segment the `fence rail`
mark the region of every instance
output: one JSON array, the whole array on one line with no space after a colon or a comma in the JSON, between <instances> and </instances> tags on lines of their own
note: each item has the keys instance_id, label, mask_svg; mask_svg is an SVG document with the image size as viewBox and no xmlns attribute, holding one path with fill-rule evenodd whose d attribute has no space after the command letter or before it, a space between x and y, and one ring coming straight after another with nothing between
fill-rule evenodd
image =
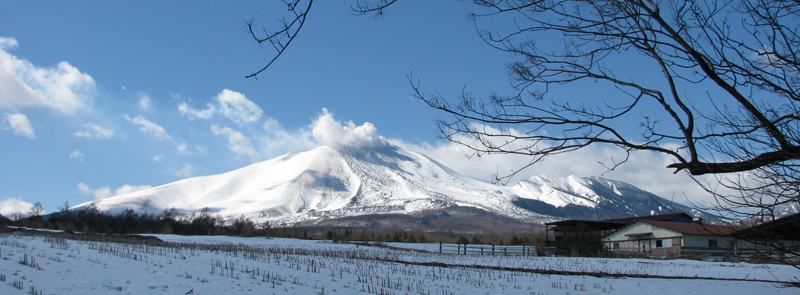
<instances>
[{"instance_id":1,"label":"fence rail","mask_svg":"<svg viewBox=\"0 0 800 295\"><path fill-rule=\"evenodd\" d=\"M535 246L521 245L514 245L510 246L502 245L482 245L460 244L447 244L439 243L439 253L449 253L467 255L492 255L515 256L537 256L536 248Z\"/></svg>"},{"instance_id":2,"label":"fence rail","mask_svg":"<svg viewBox=\"0 0 800 295\"><path fill-rule=\"evenodd\" d=\"M668 248L648 248L644 249L640 248L616 248L606 249L605 254L628 255L663 256L674 258L689 258L691 259L701 257L731 257L748 258L769 255L769 252L752 249L715 248L696 248L686 247L682 248L674 247Z\"/></svg>"}]
</instances>

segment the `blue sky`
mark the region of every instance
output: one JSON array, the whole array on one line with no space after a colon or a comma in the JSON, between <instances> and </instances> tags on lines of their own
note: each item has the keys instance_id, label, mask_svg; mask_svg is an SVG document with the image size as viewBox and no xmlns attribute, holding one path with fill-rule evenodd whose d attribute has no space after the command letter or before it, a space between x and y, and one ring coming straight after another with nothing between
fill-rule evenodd
<instances>
[{"instance_id":1,"label":"blue sky","mask_svg":"<svg viewBox=\"0 0 800 295\"><path fill-rule=\"evenodd\" d=\"M272 55L271 49L257 45L244 29L250 18L267 27L274 24L282 6L266 1L137 1L133 2L57 1L44 4L30 1L0 1L0 117L0 214L23 209L39 200L49 213L66 201L73 205L138 189L165 184L188 177L222 173L289 152L301 151L332 142L323 132L384 137L401 146L423 152L462 173L481 179L518 166L524 159L506 156L465 159L461 148L438 139L434 120L441 115L411 96L412 90L405 75L413 74L427 91L438 91L447 98L456 98L464 89L482 97L493 91L502 93L511 89L505 66L512 58L484 44L467 16L474 7L459 1L415 1L401 1L381 17L352 15L349 1L323 1L316 3L300 36L274 65L256 79L243 78L261 67ZM635 157L631 166L603 176L632 183L668 198L683 199L684 194L695 197L700 193L685 175L674 175L664 167L671 161L658 155L644 154ZM565 175L599 175L606 170L596 163L619 153L614 149L600 147L549 160L520 174L519 178L536 174Z\"/></svg>"}]
</instances>

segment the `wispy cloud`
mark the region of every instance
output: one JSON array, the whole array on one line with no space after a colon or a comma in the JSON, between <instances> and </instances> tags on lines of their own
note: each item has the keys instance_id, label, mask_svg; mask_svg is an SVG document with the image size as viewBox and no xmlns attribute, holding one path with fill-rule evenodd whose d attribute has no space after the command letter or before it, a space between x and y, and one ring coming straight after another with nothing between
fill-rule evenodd
<instances>
[{"instance_id":1,"label":"wispy cloud","mask_svg":"<svg viewBox=\"0 0 800 295\"><path fill-rule=\"evenodd\" d=\"M432 144L410 144L396 139L390 141L395 145L424 154L460 173L473 178L485 181L491 181L494 175L504 176L519 171L507 184L513 184L520 180L539 175L546 175L558 177L574 176L598 176L627 182L662 197L683 203L710 201L712 197L698 185L691 177L682 173L674 174L666 168L673 160L665 155L647 152L633 152L626 162L610 172L608 168L628 157L623 150L610 146L591 146L568 153L551 156L523 170L518 171L530 162L531 157L511 154L484 154L479 157L470 149L463 145L451 142L443 142ZM488 126L480 126L484 131L495 132ZM522 131L510 129L506 132L522 134ZM457 138L465 142L470 142L468 138Z\"/></svg>"},{"instance_id":2,"label":"wispy cloud","mask_svg":"<svg viewBox=\"0 0 800 295\"><path fill-rule=\"evenodd\" d=\"M125 114L124 118L130 122L141 127L139 130L145 134L152 137L163 140L171 140L172 138L166 131L163 127L150 121L146 119L140 115L132 119L129 115Z\"/></svg>"},{"instance_id":3,"label":"wispy cloud","mask_svg":"<svg viewBox=\"0 0 800 295\"><path fill-rule=\"evenodd\" d=\"M76 150L70 154L69 157L73 159L79 159L85 157L85 154L80 152L79 150Z\"/></svg>"},{"instance_id":4,"label":"wispy cloud","mask_svg":"<svg viewBox=\"0 0 800 295\"><path fill-rule=\"evenodd\" d=\"M220 106L222 115L234 122L239 123L253 122L259 120L263 113L262 109L257 105L248 99L241 93L225 89L220 93L218 94L216 98Z\"/></svg>"},{"instance_id":5,"label":"wispy cloud","mask_svg":"<svg viewBox=\"0 0 800 295\"><path fill-rule=\"evenodd\" d=\"M192 176L192 175L197 169L197 168L188 163L184 163L184 166L180 168L171 168L167 170L169 172L179 177L187 178Z\"/></svg>"},{"instance_id":6,"label":"wispy cloud","mask_svg":"<svg viewBox=\"0 0 800 295\"><path fill-rule=\"evenodd\" d=\"M263 128L267 133L256 138L260 145L260 150L270 156L276 156L288 152L292 152L306 150L319 146L319 143L314 140L312 133L309 128L300 128L296 130L285 130L277 120L268 117L263 124Z\"/></svg>"},{"instance_id":7,"label":"wispy cloud","mask_svg":"<svg viewBox=\"0 0 800 295\"><path fill-rule=\"evenodd\" d=\"M73 133L74 136L82 138L91 138L108 139L115 135L113 131L109 129L93 123L83 124L84 129L80 131Z\"/></svg>"},{"instance_id":8,"label":"wispy cloud","mask_svg":"<svg viewBox=\"0 0 800 295\"><path fill-rule=\"evenodd\" d=\"M26 115L19 113L13 114L4 114L2 122L0 122L0 126L5 130L12 130L15 134L32 139L36 138L35 132L28 119Z\"/></svg>"},{"instance_id":9,"label":"wispy cloud","mask_svg":"<svg viewBox=\"0 0 800 295\"><path fill-rule=\"evenodd\" d=\"M148 95L141 95L138 101L138 105L141 110L149 110L151 107L151 101Z\"/></svg>"},{"instance_id":10,"label":"wispy cloud","mask_svg":"<svg viewBox=\"0 0 800 295\"><path fill-rule=\"evenodd\" d=\"M155 138L172 143L177 151L178 154L183 155L202 155L206 153L206 148L202 146L194 145L192 149L183 139L173 137L161 126L153 122L146 119L140 115L133 118L126 114L124 118L130 122L140 127L139 130L146 135Z\"/></svg>"},{"instance_id":11,"label":"wispy cloud","mask_svg":"<svg viewBox=\"0 0 800 295\"><path fill-rule=\"evenodd\" d=\"M6 51L16 49L19 45L15 38L0 37L0 79L0 107L12 108L31 107L43 107L53 109L65 114L72 114L79 110L88 108L96 95L96 84L92 77L80 71L65 61L60 62L53 67L46 68L37 66L26 60L18 58Z\"/></svg>"},{"instance_id":12,"label":"wispy cloud","mask_svg":"<svg viewBox=\"0 0 800 295\"><path fill-rule=\"evenodd\" d=\"M149 185L138 185L140 186L132 185L127 185L127 184L117 188L115 191L115 196L117 195L121 195L133 192L148 189L152 187Z\"/></svg>"},{"instance_id":13,"label":"wispy cloud","mask_svg":"<svg viewBox=\"0 0 800 295\"><path fill-rule=\"evenodd\" d=\"M228 89L224 89L218 94L214 98L217 104L207 103L205 109L196 109L190 106L186 101L178 105L178 111L191 120L196 119L204 120L209 119L215 114L218 113L232 122L239 124L249 123L258 121L263 116L263 110L256 104L252 101L246 98L244 94L234 91Z\"/></svg>"},{"instance_id":14,"label":"wispy cloud","mask_svg":"<svg viewBox=\"0 0 800 295\"><path fill-rule=\"evenodd\" d=\"M200 119L202 120L211 118L216 110L213 104L207 104L207 108L201 110L195 109L191 107L186 102L182 102L178 107L179 112L191 120L196 119Z\"/></svg>"},{"instance_id":15,"label":"wispy cloud","mask_svg":"<svg viewBox=\"0 0 800 295\"><path fill-rule=\"evenodd\" d=\"M81 194L91 195L93 191L92 190L87 184L80 182L82 183L78 183L77 188Z\"/></svg>"},{"instance_id":16,"label":"wispy cloud","mask_svg":"<svg viewBox=\"0 0 800 295\"><path fill-rule=\"evenodd\" d=\"M95 199L98 200L129 193L146 189L151 188L151 185L123 185L114 190L107 186L104 186L94 190L86 184L81 182L77 186L78 191L83 194L88 195L94 196Z\"/></svg>"},{"instance_id":17,"label":"wispy cloud","mask_svg":"<svg viewBox=\"0 0 800 295\"><path fill-rule=\"evenodd\" d=\"M216 125L211 126L211 130L214 135L225 135L228 139L228 147L230 150L238 155L250 156L251 162L255 162L259 160L260 156L253 147L250 139L243 135L243 134L228 127L220 127Z\"/></svg>"}]
</instances>

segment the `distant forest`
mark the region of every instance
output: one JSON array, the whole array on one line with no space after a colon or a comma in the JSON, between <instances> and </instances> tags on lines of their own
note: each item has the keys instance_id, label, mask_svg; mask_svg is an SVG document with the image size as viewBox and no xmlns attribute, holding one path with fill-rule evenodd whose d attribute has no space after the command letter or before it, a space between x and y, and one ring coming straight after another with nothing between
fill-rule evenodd
<instances>
[{"instance_id":1,"label":"distant forest","mask_svg":"<svg viewBox=\"0 0 800 295\"><path fill-rule=\"evenodd\" d=\"M165 210L160 214L139 214L132 209L127 209L117 214L111 214L100 211L93 205L83 210L71 210L62 208L57 212L44 216L34 214L14 221L5 221L10 225L24 227L38 228L97 234L117 235L151 233L156 234L202 235L224 235L248 237L260 236L341 241L429 243L489 244L496 245L544 245L545 237L543 232L500 234L490 231L485 233L468 235L456 234L451 231L446 233L435 233L427 232L422 229L406 230L396 227L386 229L296 226L287 224L276 225L265 222L257 224L242 215L231 223L227 223L208 208L203 209L200 213L191 216L179 215L175 209Z\"/></svg>"}]
</instances>

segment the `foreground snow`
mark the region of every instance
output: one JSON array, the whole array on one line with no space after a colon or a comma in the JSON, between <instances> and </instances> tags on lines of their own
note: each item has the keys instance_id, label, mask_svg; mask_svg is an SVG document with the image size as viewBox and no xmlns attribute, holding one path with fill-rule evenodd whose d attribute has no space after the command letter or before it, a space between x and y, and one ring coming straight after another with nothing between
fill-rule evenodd
<instances>
[{"instance_id":1,"label":"foreground snow","mask_svg":"<svg viewBox=\"0 0 800 295\"><path fill-rule=\"evenodd\" d=\"M194 236L157 235L161 240L180 243L181 247L161 247L101 242L81 241L13 234L0 235L0 280L0 294L29 294L32 288L45 294L185 294L193 289L193 294L223 294L242 293L265 294L602 294L660 294L685 292L711 294L797 294L798 288L786 287L781 282L798 281L800 272L790 266L737 263L717 263L680 260L666 260L480 256L447 255L304 240ZM616 276L558 275L540 274L545 271L602 273ZM398 244L392 246L437 250L439 245ZM650 275L664 278L632 278L638 275ZM513 268L518 270L510 271L499 268ZM685 279L695 277L710 279Z\"/></svg>"}]
</instances>

